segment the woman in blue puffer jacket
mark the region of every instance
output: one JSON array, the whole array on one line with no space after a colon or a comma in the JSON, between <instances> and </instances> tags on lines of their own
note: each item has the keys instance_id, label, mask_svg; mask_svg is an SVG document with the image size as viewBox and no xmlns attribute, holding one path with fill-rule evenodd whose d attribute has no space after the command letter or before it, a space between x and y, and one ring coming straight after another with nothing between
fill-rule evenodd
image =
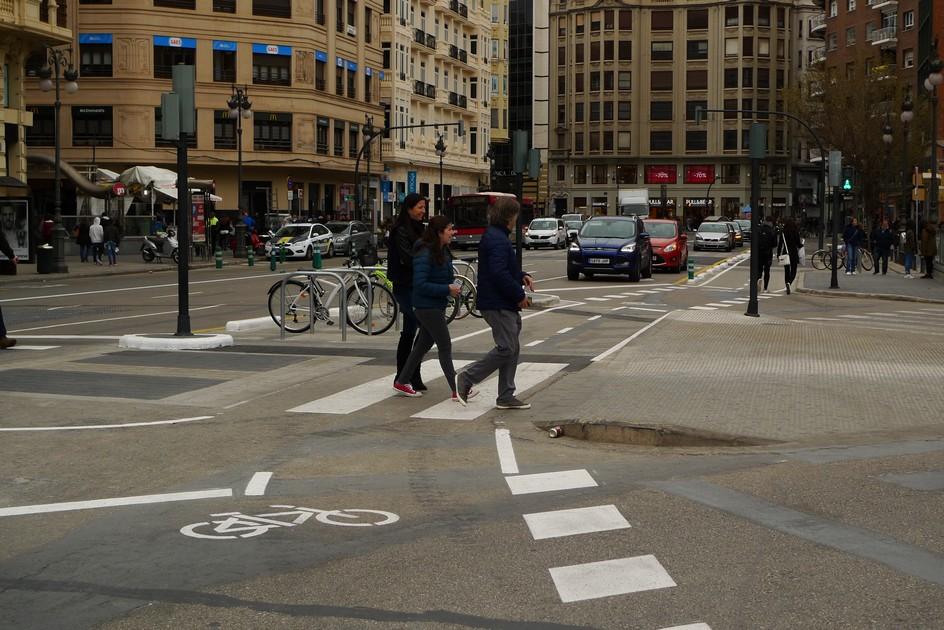
<instances>
[{"instance_id":1,"label":"woman in blue puffer jacket","mask_svg":"<svg viewBox=\"0 0 944 630\"><path fill-rule=\"evenodd\" d=\"M434 343L437 347L440 364L455 400L456 396L455 372L451 352L451 340L445 316L449 296L457 297L460 285L456 284L451 254L448 246L455 232L454 226L447 217L440 215L431 218L417 246L413 260L413 300L414 312L419 324L419 335L406 362L394 382L394 388L399 394L410 397L422 396L421 392L415 390L410 384L410 378Z\"/></svg>"}]
</instances>

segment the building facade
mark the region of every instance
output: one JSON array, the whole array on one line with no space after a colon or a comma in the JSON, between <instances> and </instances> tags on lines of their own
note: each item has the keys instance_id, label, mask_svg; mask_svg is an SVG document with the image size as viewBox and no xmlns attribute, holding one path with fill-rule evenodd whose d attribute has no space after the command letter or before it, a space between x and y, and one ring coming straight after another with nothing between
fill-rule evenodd
<instances>
[{"instance_id":1,"label":"building facade","mask_svg":"<svg viewBox=\"0 0 944 630\"><path fill-rule=\"evenodd\" d=\"M363 142L363 126L368 116L378 125L383 118L379 88L383 78L380 33L381 5L373 0L101 0L74 4L69 8L76 26L72 45L79 74L80 91L63 98L61 133L64 160L76 166L104 168L118 172L134 165L155 165L176 170L174 143L161 139L161 94L171 91L172 66L182 63L196 65L196 133L189 141L190 177L215 180L219 211L243 206L258 217L273 210L342 219L354 216L354 159ZM28 99L34 122L28 141L32 147L53 147L51 95L38 91L35 81L29 81ZM237 191L237 121L230 117L228 103L236 86L247 91L252 113L242 120L242 190ZM36 170L30 181L41 200L51 186L49 172ZM35 63L27 59L27 75L35 72ZM70 195L64 195L64 214L69 212Z\"/></svg>"},{"instance_id":2,"label":"building facade","mask_svg":"<svg viewBox=\"0 0 944 630\"><path fill-rule=\"evenodd\" d=\"M706 121L696 122L695 107L731 110L784 111L784 92L793 79L793 0L728 2L695 0L668 3L645 0L630 6L611 1L557 0L551 4L550 123L549 187L554 213L616 214L620 190L647 188L651 214L673 216L697 222L709 214L742 216L750 198L748 140L752 114L708 113ZM757 113L757 121L768 124L768 157L762 166L761 212L778 214L795 212L790 176L791 158L786 124L779 117Z\"/></svg>"},{"instance_id":3,"label":"building facade","mask_svg":"<svg viewBox=\"0 0 944 630\"><path fill-rule=\"evenodd\" d=\"M396 201L412 191L428 197L434 213L441 211L441 204L452 195L475 191L487 183L488 171L487 153L491 123L489 93L492 74L488 59L492 27L491 8L484 0L473 0L468 4L459 0L385 0L381 29L385 77L381 84L381 98L388 127L445 124L450 126L393 130L382 142L385 177L390 183L385 203L387 211L392 212ZM437 154L436 145L442 135L446 149L442 158ZM457 123L461 121L464 127L462 136Z\"/></svg>"},{"instance_id":4,"label":"building facade","mask_svg":"<svg viewBox=\"0 0 944 630\"><path fill-rule=\"evenodd\" d=\"M490 141L494 144L500 144L507 143L510 139L508 128L509 87L508 82L508 56L509 34L508 24L509 6L509 0L492 0L491 7L491 20L492 24L489 56L491 76L490 99Z\"/></svg>"}]
</instances>

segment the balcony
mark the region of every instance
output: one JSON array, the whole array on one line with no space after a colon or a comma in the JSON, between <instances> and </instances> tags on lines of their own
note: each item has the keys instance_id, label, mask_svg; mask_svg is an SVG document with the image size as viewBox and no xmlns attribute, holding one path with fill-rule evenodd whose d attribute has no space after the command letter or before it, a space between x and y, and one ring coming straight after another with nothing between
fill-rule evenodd
<instances>
[{"instance_id":1,"label":"balcony","mask_svg":"<svg viewBox=\"0 0 944 630\"><path fill-rule=\"evenodd\" d=\"M465 18L469 17L468 16L468 7L464 4L457 1L459 0L450 0L449 5L450 10L456 13Z\"/></svg>"},{"instance_id":2,"label":"balcony","mask_svg":"<svg viewBox=\"0 0 944 630\"><path fill-rule=\"evenodd\" d=\"M826 15L817 15L809 19L809 31L810 35L821 35L825 33L827 22Z\"/></svg>"},{"instance_id":3,"label":"balcony","mask_svg":"<svg viewBox=\"0 0 944 630\"><path fill-rule=\"evenodd\" d=\"M810 63L811 65L820 63L826 60L826 51L825 46L820 46L815 48L810 49Z\"/></svg>"},{"instance_id":4,"label":"balcony","mask_svg":"<svg viewBox=\"0 0 944 630\"><path fill-rule=\"evenodd\" d=\"M434 35L425 33L421 28L414 28L414 37L413 42L431 49L435 51L436 45L436 39Z\"/></svg>"},{"instance_id":5,"label":"balcony","mask_svg":"<svg viewBox=\"0 0 944 630\"><path fill-rule=\"evenodd\" d=\"M463 109L467 108L467 97L454 92L449 92L449 96L448 100L449 104Z\"/></svg>"},{"instance_id":6,"label":"balcony","mask_svg":"<svg viewBox=\"0 0 944 630\"><path fill-rule=\"evenodd\" d=\"M435 100L436 96L436 90L435 85L426 83L420 80L415 80L413 91L415 95Z\"/></svg>"},{"instance_id":7,"label":"balcony","mask_svg":"<svg viewBox=\"0 0 944 630\"><path fill-rule=\"evenodd\" d=\"M869 36L870 43L874 46L893 47L897 45L897 26L890 26L883 28L874 30Z\"/></svg>"},{"instance_id":8,"label":"balcony","mask_svg":"<svg viewBox=\"0 0 944 630\"><path fill-rule=\"evenodd\" d=\"M437 41L435 35L427 33L426 38L425 46L435 51L437 46Z\"/></svg>"},{"instance_id":9,"label":"balcony","mask_svg":"<svg viewBox=\"0 0 944 630\"><path fill-rule=\"evenodd\" d=\"M898 0L868 0L868 4L871 8L888 12L897 11L898 4Z\"/></svg>"},{"instance_id":10,"label":"balcony","mask_svg":"<svg viewBox=\"0 0 944 630\"><path fill-rule=\"evenodd\" d=\"M454 45L450 45L448 54L452 58L463 63L468 63L468 55L466 50L460 49Z\"/></svg>"}]
</instances>

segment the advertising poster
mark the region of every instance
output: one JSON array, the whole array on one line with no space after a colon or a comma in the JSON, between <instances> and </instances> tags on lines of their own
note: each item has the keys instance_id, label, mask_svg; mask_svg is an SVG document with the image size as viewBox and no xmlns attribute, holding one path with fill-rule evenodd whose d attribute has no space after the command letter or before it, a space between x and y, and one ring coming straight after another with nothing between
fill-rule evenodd
<instances>
[{"instance_id":1,"label":"advertising poster","mask_svg":"<svg viewBox=\"0 0 944 630\"><path fill-rule=\"evenodd\" d=\"M0 199L0 227L15 255L24 261L28 261L30 254L30 236L28 206L28 199ZM7 260L6 256L0 253L0 260Z\"/></svg>"},{"instance_id":2,"label":"advertising poster","mask_svg":"<svg viewBox=\"0 0 944 630\"><path fill-rule=\"evenodd\" d=\"M206 227L205 204L205 198L203 194L192 195L192 216L191 220L192 230L192 243L202 243L206 242Z\"/></svg>"}]
</instances>

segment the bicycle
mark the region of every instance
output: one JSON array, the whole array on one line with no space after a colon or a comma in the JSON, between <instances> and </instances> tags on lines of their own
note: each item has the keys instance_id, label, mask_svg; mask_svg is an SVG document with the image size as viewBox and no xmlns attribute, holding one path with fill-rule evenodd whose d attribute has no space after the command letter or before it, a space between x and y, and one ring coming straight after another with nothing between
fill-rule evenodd
<instances>
[{"instance_id":1,"label":"bicycle","mask_svg":"<svg viewBox=\"0 0 944 630\"><path fill-rule=\"evenodd\" d=\"M827 246L826 248L818 250L812 254L810 258L811 266L816 270L832 269L832 253L831 246ZM874 261L872 254L868 249L863 248L859 248L857 252L857 268L860 267L865 271L869 271L873 269ZM845 244L840 244L837 259L840 270L846 267L846 248Z\"/></svg>"},{"instance_id":2,"label":"bicycle","mask_svg":"<svg viewBox=\"0 0 944 630\"><path fill-rule=\"evenodd\" d=\"M481 311L477 307L477 292L475 287L477 272L474 265L478 261L477 256L453 260L454 267L464 267L468 269L468 276L460 273L456 270L456 280L460 285L459 295L454 298L450 295L447 310L447 324L454 319L462 319L470 314L478 318L482 317Z\"/></svg>"},{"instance_id":3,"label":"bicycle","mask_svg":"<svg viewBox=\"0 0 944 630\"><path fill-rule=\"evenodd\" d=\"M302 524L314 516L315 520L323 524L358 527L381 526L397 522L400 518L397 514L379 510L351 508L347 509L324 510L286 505L270 505L271 508L289 510L252 515L248 515L240 512L211 513L210 517L225 517L214 520L189 524L179 530L181 534L198 539L229 540L255 537L266 533L274 529L294 527ZM205 530L212 525L207 534L197 530Z\"/></svg>"}]
</instances>

